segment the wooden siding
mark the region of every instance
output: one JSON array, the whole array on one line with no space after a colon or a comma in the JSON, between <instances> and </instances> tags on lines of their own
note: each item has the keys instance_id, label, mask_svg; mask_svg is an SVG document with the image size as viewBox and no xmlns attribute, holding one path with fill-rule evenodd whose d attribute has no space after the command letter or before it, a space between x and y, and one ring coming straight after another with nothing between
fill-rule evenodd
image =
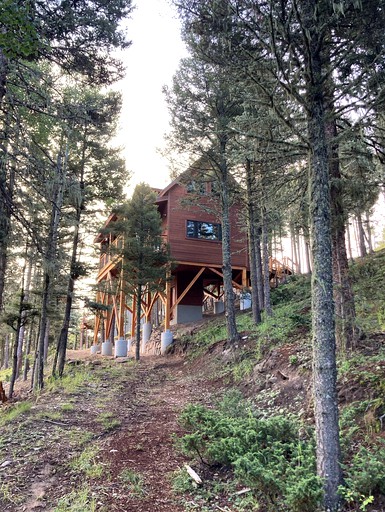
<instances>
[{"instance_id":1,"label":"wooden siding","mask_svg":"<svg viewBox=\"0 0 385 512\"><path fill-rule=\"evenodd\" d=\"M181 185L176 184L167 191L167 213L163 211L163 222L164 232L167 232L167 238L170 245L171 255L174 260L195 263L205 262L206 265L222 265L222 243L218 241L187 238L186 233L186 221L188 220L221 223L220 214L216 215L205 211L203 207L207 205L215 207L215 203L212 198L204 195L199 196L199 204L195 205L190 205L182 204L181 201L187 194L185 187ZM249 267L248 261L247 244L246 234L241 232L238 225L239 220L236 207L232 207L231 212L231 237L232 265L236 267ZM218 211L220 207L218 204Z\"/></svg>"}]
</instances>

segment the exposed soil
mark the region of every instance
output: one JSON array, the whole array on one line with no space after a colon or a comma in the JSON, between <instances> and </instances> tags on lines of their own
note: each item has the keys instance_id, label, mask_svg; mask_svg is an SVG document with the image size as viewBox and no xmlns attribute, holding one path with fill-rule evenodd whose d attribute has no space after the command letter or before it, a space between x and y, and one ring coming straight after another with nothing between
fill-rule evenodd
<instances>
[{"instance_id":1,"label":"exposed soil","mask_svg":"<svg viewBox=\"0 0 385 512\"><path fill-rule=\"evenodd\" d=\"M0 428L0 512L181 512L195 510L237 512L218 494L209 508L201 508L198 502L186 503L185 498L175 493L172 487L173 474L189 462L176 448L174 440L184 434L177 418L186 404L197 401L210 406L232 383L226 368L234 356L226 350L224 341L212 345L202 357L189 362L183 356L183 344L175 344L174 353L166 357L144 356L138 364L129 358L117 359L90 355L88 351L69 352L66 372L71 374L71 367L76 367L73 378L82 373L86 376L80 385L71 389L68 382L64 387L36 397L28 394L28 386L17 382L15 402L30 399L30 410ZM292 343L268 349L262 360L237 382L246 397L252 397L255 406L271 414L294 412L308 422L313 422L310 370L311 366L309 345ZM357 368L357 376L351 371L349 380L339 379L339 396L341 405L372 396L385 377L385 365L381 360L375 367ZM254 349L255 341L245 332L237 352L237 362L242 361ZM378 419L385 411L368 409L363 419L366 425L377 425ZM222 475L211 475L206 467L193 465L205 482ZM385 503L366 510L385 510ZM0 405L0 414L14 404ZM384 344L382 335L376 342Z\"/></svg>"},{"instance_id":2,"label":"exposed soil","mask_svg":"<svg viewBox=\"0 0 385 512\"><path fill-rule=\"evenodd\" d=\"M76 393L60 392L41 395L30 411L20 416L17 429L14 421L3 428L0 444L0 511L8 512L54 511L62 497L84 488L85 480L91 489L90 499L96 501L96 510L127 512L177 512L185 510L179 498L171 489L172 474L187 461L177 452L173 438L182 433L177 418L184 406L191 401L210 402L215 387L209 377L204 378L196 372L192 373L182 357L144 357L138 365L128 360L117 360L96 356L90 357L88 351L68 354L75 364L83 365L95 375L95 382L87 382ZM68 464L89 447L98 449L93 463L103 467L103 475L85 475L79 468L75 469ZM130 475L137 475L141 482L135 486L130 480ZM19 392L19 398L26 393L25 389Z\"/></svg>"}]
</instances>

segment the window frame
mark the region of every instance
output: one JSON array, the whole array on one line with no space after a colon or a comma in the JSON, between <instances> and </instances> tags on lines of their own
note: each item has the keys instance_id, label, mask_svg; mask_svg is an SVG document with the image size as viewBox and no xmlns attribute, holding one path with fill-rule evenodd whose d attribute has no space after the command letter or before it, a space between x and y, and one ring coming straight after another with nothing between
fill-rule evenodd
<instances>
[{"instance_id":1,"label":"window frame","mask_svg":"<svg viewBox=\"0 0 385 512\"><path fill-rule=\"evenodd\" d=\"M192 240L196 240L214 242L222 242L222 227L220 223L218 223L207 221L198 220L186 219L186 228L185 233L186 239ZM202 232L202 225L211 226L213 230L214 237L212 238L205 236L199 236ZM191 223L193 228L192 232L193 234L189 236L189 223Z\"/></svg>"}]
</instances>

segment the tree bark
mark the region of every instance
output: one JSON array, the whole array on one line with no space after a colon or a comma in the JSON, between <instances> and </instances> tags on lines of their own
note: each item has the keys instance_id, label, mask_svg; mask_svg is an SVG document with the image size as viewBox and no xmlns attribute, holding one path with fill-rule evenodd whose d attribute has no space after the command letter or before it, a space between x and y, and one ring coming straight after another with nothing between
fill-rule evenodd
<instances>
[{"instance_id":1,"label":"tree bark","mask_svg":"<svg viewBox=\"0 0 385 512\"><path fill-rule=\"evenodd\" d=\"M332 239L332 255L333 277L334 282L333 293L335 305L336 325L336 342L340 350L352 349L355 344L356 340L356 316L354 296L351 282L349 272L348 260L345 241L346 237L345 227L346 223L346 216L344 212L342 189L342 179L338 152L336 120L332 116L333 112L331 110L328 117L330 118L325 127L328 146L328 151L330 186L331 221Z\"/></svg>"},{"instance_id":2,"label":"tree bark","mask_svg":"<svg viewBox=\"0 0 385 512\"><path fill-rule=\"evenodd\" d=\"M258 219L258 223L255 224L255 243L256 265L256 276L258 287L258 295L260 308L263 309L264 307L264 289L263 270L263 266L261 252L261 241L262 229L260 223L260 219Z\"/></svg>"},{"instance_id":3,"label":"tree bark","mask_svg":"<svg viewBox=\"0 0 385 512\"><path fill-rule=\"evenodd\" d=\"M75 284L77 277L77 254L79 239L79 234L80 214L78 214L76 221L75 230L72 243L73 243L70 267L70 273L68 281L66 299L66 303L62 327L60 333L57 343L56 352L52 370L52 374L55 375L57 361L58 363L58 373L60 378L63 377L68 339L68 334L74 294Z\"/></svg>"},{"instance_id":4,"label":"tree bark","mask_svg":"<svg viewBox=\"0 0 385 512\"><path fill-rule=\"evenodd\" d=\"M51 291L51 278L55 264L59 224L61 216L61 210L63 202L64 187L65 169L68 157L68 142L65 158L59 150L55 172L55 184L52 199L52 205L50 225L45 258L45 267L43 283L43 292L41 312L39 339L37 351L36 374L35 385L38 389L42 389L44 385L44 365L45 339L47 327L48 311L49 300Z\"/></svg>"},{"instance_id":5,"label":"tree bark","mask_svg":"<svg viewBox=\"0 0 385 512\"><path fill-rule=\"evenodd\" d=\"M304 29L308 35L308 52L306 65L307 77L308 132L311 151L311 160L309 181L310 189L310 206L311 236L313 260L312 289L313 375L314 400L317 450L317 472L324 484L324 508L329 511L337 511L339 504L338 487L341 483L339 432L336 384L337 375L332 272L330 192L328 162L328 147L326 138L324 100L324 85L322 67L320 21L314 18L317 11L316 0L306 0L303 5L305 25Z\"/></svg>"},{"instance_id":6,"label":"tree bark","mask_svg":"<svg viewBox=\"0 0 385 512\"><path fill-rule=\"evenodd\" d=\"M351 240L350 225L349 219L347 219L347 225L345 230L346 232L347 239L348 245L349 257L351 262L354 262L354 258L353 257Z\"/></svg>"},{"instance_id":7,"label":"tree bark","mask_svg":"<svg viewBox=\"0 0 385 512\"><path fill-rule=\"evenodd\" d=\"M25 335L25 330L27 319L27 312L23 309L22 313L22 317L18 341L17 366L16 376L19 377L22 368L23 354L24 339ZM27 248L25 256L29 260L28 263L27 272L25 280L24 291L24 302L27 303L29 302L29 293L31 284L32 272L32 268L33 264L31 255L28 256L28 248Z\"/></svg>"},{"instance_id":8,"label":"tree bark","mask_svg":"<svg viewBox=\"0 0 385 512\"><path fill-rule=\"evenodd\" d=\"M141 316L142 294L142 287L140 283L137 285L136 294L136 326L135 324L136 331L135 335L136 333L135 339L136 337L135 357L136 361L140 361L140 331L141 323L140 325Z\"/></svg>"},{"instance_id":9,"label":"tree bark","mask_svg":"<svg viewBox=\"0 0 385 512\"><path fill-rule=\"evenodd\" d=\"M260 308L258 287L257 272L256 241L255 243L256 233L256 216L252 191L252 179L251 164L249 160L246 161L246 187L247 199L248 221L248 240L249 250L250 272L252 306L252 317L255 324L261 323L261 313Z\"/></svg>"},{"instance_id":10,"label":"tree bark","mask_svg":"<svg viewBox=\"0 0 385 512\"><path fill-rule=\"evenodd\" d=\"M8 63L7 59L4 54L3 50L0 47L0 105L1 105L6 93L7 74L8 70Z\"/></svg>"},{"instance_id":11,"label":"tree bark","mask_svg":"<svg viewBox=\"0 0 385 512\"><path fill-rule=\"evenodd\" d=\"M34 329L34 324L33 319L30 325L25 349L24 362L23 377L23 381L26 381L30 367L30 356L31 346Z\"/></svg>"},{"instance_id":12,"label":"tree bark","mask_svg":"<svg viewBox=\"0 0 385 512\"><path fill-rule=\"evenodd\" d=\"M367 256L367 253L365 241L365 237L362 219L362 217L360 213L359 212L356 216L357 221L358 239L360 254L361 258Z\"/></svg>"},{"instance_id":13,"label":"tree bark","mask_svg":"<svg viewBox=\"0 0 385 512\"><path fill-rule=\"evenodd\" d=\"M13 352L12 371L10 383L9 394L9 398L13 397L14 386L16 379L17 375L18 357L18 350L19 338L22 321L22 317L24 301L24 284L22 283L20 295L18 315L17 320L17 324L15 332ZM24 275L25 267L23 270L23 277ZM21 280L24 281L24 276Z\"/></svg>"},{"instance_id":14,"label":"tree bark","mask_svg":"<svg viewBox=\"0 0 385 512\"><path fill-rule=\"evenodd\" d=\"M267 316L272 316L272 312L270 294L270 278L269 261L268 238L268 223L267 218L266 209L265 206L262 210L262 241L263 263L263 271L264 293L264 311Z\"/></svg>"},{"instance_id":15,"label":"tree bark","mask_svg":"<svg viewBox=\"0 0 385 512\"><path fill-rule=\"evenodd\" d=\"M365 216L366 216L367 236L368 245L369 249L369 253L371 254L374 252L373 243L372 231L370 219L370 215L369 211L366 211Z\"/></svg>"},{"instance_id":16,"label":"tree bark","mask_svg":"<svg viewBox=\"0 0 385 512\"><path fill-rule=\"evenodd\" d=\"M231 248L230 217L230 205L227 163L223 159L221 166L221 199L222 231L222 265L224 289L225 315L226 321L228 342L231 347L239 340L239 336L236 324L235 305L235 298L232 281Z\"/></svg>"}]
</instances>

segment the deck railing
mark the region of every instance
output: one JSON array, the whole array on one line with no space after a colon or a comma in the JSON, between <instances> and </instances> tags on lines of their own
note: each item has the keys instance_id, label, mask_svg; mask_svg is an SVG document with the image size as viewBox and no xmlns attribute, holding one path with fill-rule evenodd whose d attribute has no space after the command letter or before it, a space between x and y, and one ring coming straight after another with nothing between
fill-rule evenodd
<instances>
[{"instance_id":1,"label":"deck railing","mask_svg":"<svg viewBox=\"0 0 385 512\"><path fill-rule=\"evenodd\" d=\"M118 256L118 249L122 248L123 246L123 236L119 236L114 240L113 240L111 244L106 248L106 252L101 253L100 258L99 267L100 271L102 269Z\"/></svg>"}]
</instances>

